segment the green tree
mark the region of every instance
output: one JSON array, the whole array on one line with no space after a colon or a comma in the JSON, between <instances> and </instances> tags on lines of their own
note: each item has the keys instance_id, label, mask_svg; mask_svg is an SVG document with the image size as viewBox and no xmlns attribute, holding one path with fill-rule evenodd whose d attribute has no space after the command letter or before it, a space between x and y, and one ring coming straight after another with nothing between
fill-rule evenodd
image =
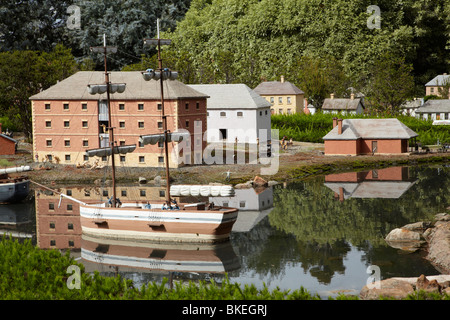
<instances>
[{"instance_id":1,"label":"green tree","mask_svg":"<svg viewBox=\"0 0 450 320\"><path fill-rule=\"evenodd\" d=\"M15 119L21 124L21 128L27 137L31 139L32 131L32 122L31 105L29 97L55 84L58 80L62 80L76 72L77 66L70 49L65 48L61 45L57 45L50 53L29 50L8 52L0 52L0 111L11 119Z\"/></svg>"},{"instance_id":2,"label":"green tree","mask_svg":"<svg viewBox=\"0 0 450 320\"><path fill-rule=\"evenodd\" d=\"M67 9L70 4L68 1L52 0L32 0L28 1L14 0L3 0L0 4L0 51L27 50L35 50L46 51L50 50L57 44L67 40L65 32L66 27Z\"/></svg>"},{"instance_id":3,"label":"green tree","mask_svg":"<svg viewBox=\"0 0 450 320\"><path fill-rule=\"evenodd\" d=\"M367 98L371 108L379 112L383 112L391 114L396 114L400 112L400 107L407 99L411 97L414 87L414 79L412 73L412 65L405 62L405 59L389 53L387 53L380 58L375 64L373 70L373 76L370 85L370 91Z\"/></svg>"},{"instance_id":4,"label":"green tree","mask_svg":"<svg viewBox=\"0 0 450 320\"><path fill-rule=\"evenodd\" d=\"M79 29L66 30L68 40L66 44L74 49L73 54L78 58L83 59L89 57L96 63L96 69L102 70L103 66L103 58L102 54L94 55L90 52L90 47L103 45L103 34L106 34L107 45L113 45L118 47L118 51L110 60L108 68L118 70L126 65L138 63L143 54L151 56L156 52L155 48L144 46L142 39L156 37L157 25L157 18L161 18L161 30L173 29L177 20L180 20L188 9L191 0L174 0L170 1L154 0L145 1L137 0L105 0L93 1L77 0L72 3L80 7L81 17L81 25Z\"/></svg>"}]
</instances>

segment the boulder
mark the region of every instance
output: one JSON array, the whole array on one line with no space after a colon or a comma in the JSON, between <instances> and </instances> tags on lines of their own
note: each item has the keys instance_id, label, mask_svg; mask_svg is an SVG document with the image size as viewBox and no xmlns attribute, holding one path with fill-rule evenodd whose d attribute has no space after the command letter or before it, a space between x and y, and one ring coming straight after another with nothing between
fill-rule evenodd
<instances>
[{"instance_id":1,"label":"boulder","mask_svg":"<svg viewBox=\"0 0 450 320\"><path fill-rule=\"evenodd\" d=\"M377 282L369 286L368 285L364 286L360 293L360 298L363 300L377 300L381 297L391 299L404 299L410 294L414 292L414 287L409 283L405 281L400 280L391 278Z\"/></svg>"},{"instance_id":2,"label":"boulder","mask_svg":"<svg viewBox=\"0 0 450 320\"><path fill-rule=\"evenodd\" d=\"M396 228L389 233L386 237L385 240L391 247L399 249L405 251L409 252L413 252L419 249L423 242L421 239L421 235L418 231L413 231L403 228Z\"/></svg>"},{"instance_id":3,"label":"boulder","mask_svg":"<svg viewBox=\"0 0 450 320\"><path fill-rule=\"evenodd\" d=\"M397 229L393 229L386 237L385 240L388 241L420 241L421 237L419 232L413 231L407 229L401 228L395 228Z\"/></svg>"},{"instance_id":4,"label":"boulder","mask_svg":"<svg viewBox=\"0 0 450 320\"><path fill-rule=\"evenodd\" d=\"M421 233L425 231L427 229L433 225L429 222L418 222L414 223L408 224L402 227L402 229L407 229L405 230L413 231Z\"/></svg>"},{"instance_id":5,"label":"boulder","mask_svg":"<svg viewBox=\"0 0 450 320\"><path fill-rule=\"evenodd\" d=\"M438 268L441 273L450 273L450 234L450 222L446 222L436 226L429 235L428 240L428 253L426 258L430 261Z\"/></svg>"}]
</instances>

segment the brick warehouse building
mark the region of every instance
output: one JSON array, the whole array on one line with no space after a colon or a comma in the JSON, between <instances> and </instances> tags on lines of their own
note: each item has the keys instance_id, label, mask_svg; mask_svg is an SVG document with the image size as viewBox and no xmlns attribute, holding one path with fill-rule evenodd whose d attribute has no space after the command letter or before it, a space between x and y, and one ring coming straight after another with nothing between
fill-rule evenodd
<instances>
[{"instance_id":1,"label":"brick warehouse building","mask_svg":"<svg viewBox=\"0 0 450 320\"><path fill-rule=\"evenodd\" d=\"M50 160L65 164L78 164L86 161L106 164L107 159L94 157L90 159L84 154L86 150L108 146L108 135L104 128L109 127L106 100L106 93L93 95L88 92L88 84L104 84L104 72L96 71L81 71L59 82L50 88L30 97L32 105L33 140L33 155L36 162ZM160 94L160 82L155 80L145 81L140 72L110 72L110 83L126 83L126 90L122 93L115 93L110 95L111 120L117 145L137 144L136 150L128 154L115 155L117 164L127 166L149 166L156 167L164 165L164 153L162 144L141 146L138 140L141 135L163 133L162 124ZM165 80L163 86L168 130L173 132L184 128L191 133L190 154L184 153L184 163L188 162L187 157L194 158L193 150L204 150L206 143L203 139L203 135L206 130L206 103L208 96L193 89L176 80ZM175 143L169 142L169 165L177 168L179 161L172 156L172 149L178 154L180 146ZM197 134L194 138L194 125Z\"/></svg>"}]
</instances>

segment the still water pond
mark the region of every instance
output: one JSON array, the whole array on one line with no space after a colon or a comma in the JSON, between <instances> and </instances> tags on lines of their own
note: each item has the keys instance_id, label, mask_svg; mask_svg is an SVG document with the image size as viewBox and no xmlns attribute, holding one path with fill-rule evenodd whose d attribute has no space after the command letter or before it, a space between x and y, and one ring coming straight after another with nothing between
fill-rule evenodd
<instances>
[{"instance_id":1,"label":"still water pond","mask_svg":"<svg viewBox=\"0 0 450 320\"><path fill-rule=\"evenodd\" d=\"M134 243L120 243L100 241L82 236L77 205L64 199L59 206L59 197L43 190L36 190L34 202L17 205L0 206L0 223L21 236L30 236L40 248L70 249L77 260L85 265L87 272L96 270L105 275L119 274L136 282L138 286L149 281L161 281L164 277L177 280L213 279L220 283L226 274L231 281L243 284L253 284L260 288L298 289L302 286L313 294L318 293L321 297L334 296L340 291L357 295L371 275L367 268L375 266L379 268L381 278L440 274L437 270L425 260L423 251L407 254L385 244L384 238L391 230L409 223L430 219L450 205L450 168L438 165L432 167L397 167L360 172L323 176L261 190L247 189L237 189L235 197L211 198L215 203L238 207L240 212L229 242L211 247L191 245L146 245ZM76 198L107 197L109 189L67 186L60 191L71 193ZM148 186L118 186L123 196L151 197L160 196L160 188Z\"/></svg>"}]
</instances>

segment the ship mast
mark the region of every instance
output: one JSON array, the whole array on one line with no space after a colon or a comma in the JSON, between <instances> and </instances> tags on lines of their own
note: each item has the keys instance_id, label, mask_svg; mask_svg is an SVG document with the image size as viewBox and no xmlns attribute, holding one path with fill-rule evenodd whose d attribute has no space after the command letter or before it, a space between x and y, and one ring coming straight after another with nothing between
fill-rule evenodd
<instances>
[{"instance_id":1,"label":"ship mast","mask_svg":"<svg viewBox=\"0 0 450 320\"><path fill-rule=\"evenodd\" d=\"M160 83L161 107L164 136L165 165L166 179L166 191L165 193L167 202L170 203L171 200L170 195L170 184L169 163L168 148L169 136L169 132L167 124L167 117L165 113L164 93L163 86L163 80L176 78L176 74L177 73L173 72L173 77L171 76L172 72L167 69L163 69L161 54L161 45L169 45L172 41L169 39L160 39L159 24L159 19L157 19L157 39L144 39L144 43L148 45L157 45L158 59L158 68L156 73L152 71L153 79L158 80L158 76Z\"/></svg>"},{"instance_id":2,"label":"ship mast","mask_svg":"<svg viewBox=\"0 0 450 320\"><path fill-rule=\"evenodd\" d=\"M109 74L107 68L107 53L117 53L117 47L106 47L106 36L104 33L103 38L103 46L93 47L90 48L92 52L96 52L98 53L103 52L104 56L104 60L105 80L107 100L108 119L108 123L109 143L111 152L112 180L113 195L112 202L112 206L115 207L117 197L116 196L115 170L114 144L114 129L112 125L111 114L110 100L111 84L109 78Z\"/></svg>"}]
</instances>

